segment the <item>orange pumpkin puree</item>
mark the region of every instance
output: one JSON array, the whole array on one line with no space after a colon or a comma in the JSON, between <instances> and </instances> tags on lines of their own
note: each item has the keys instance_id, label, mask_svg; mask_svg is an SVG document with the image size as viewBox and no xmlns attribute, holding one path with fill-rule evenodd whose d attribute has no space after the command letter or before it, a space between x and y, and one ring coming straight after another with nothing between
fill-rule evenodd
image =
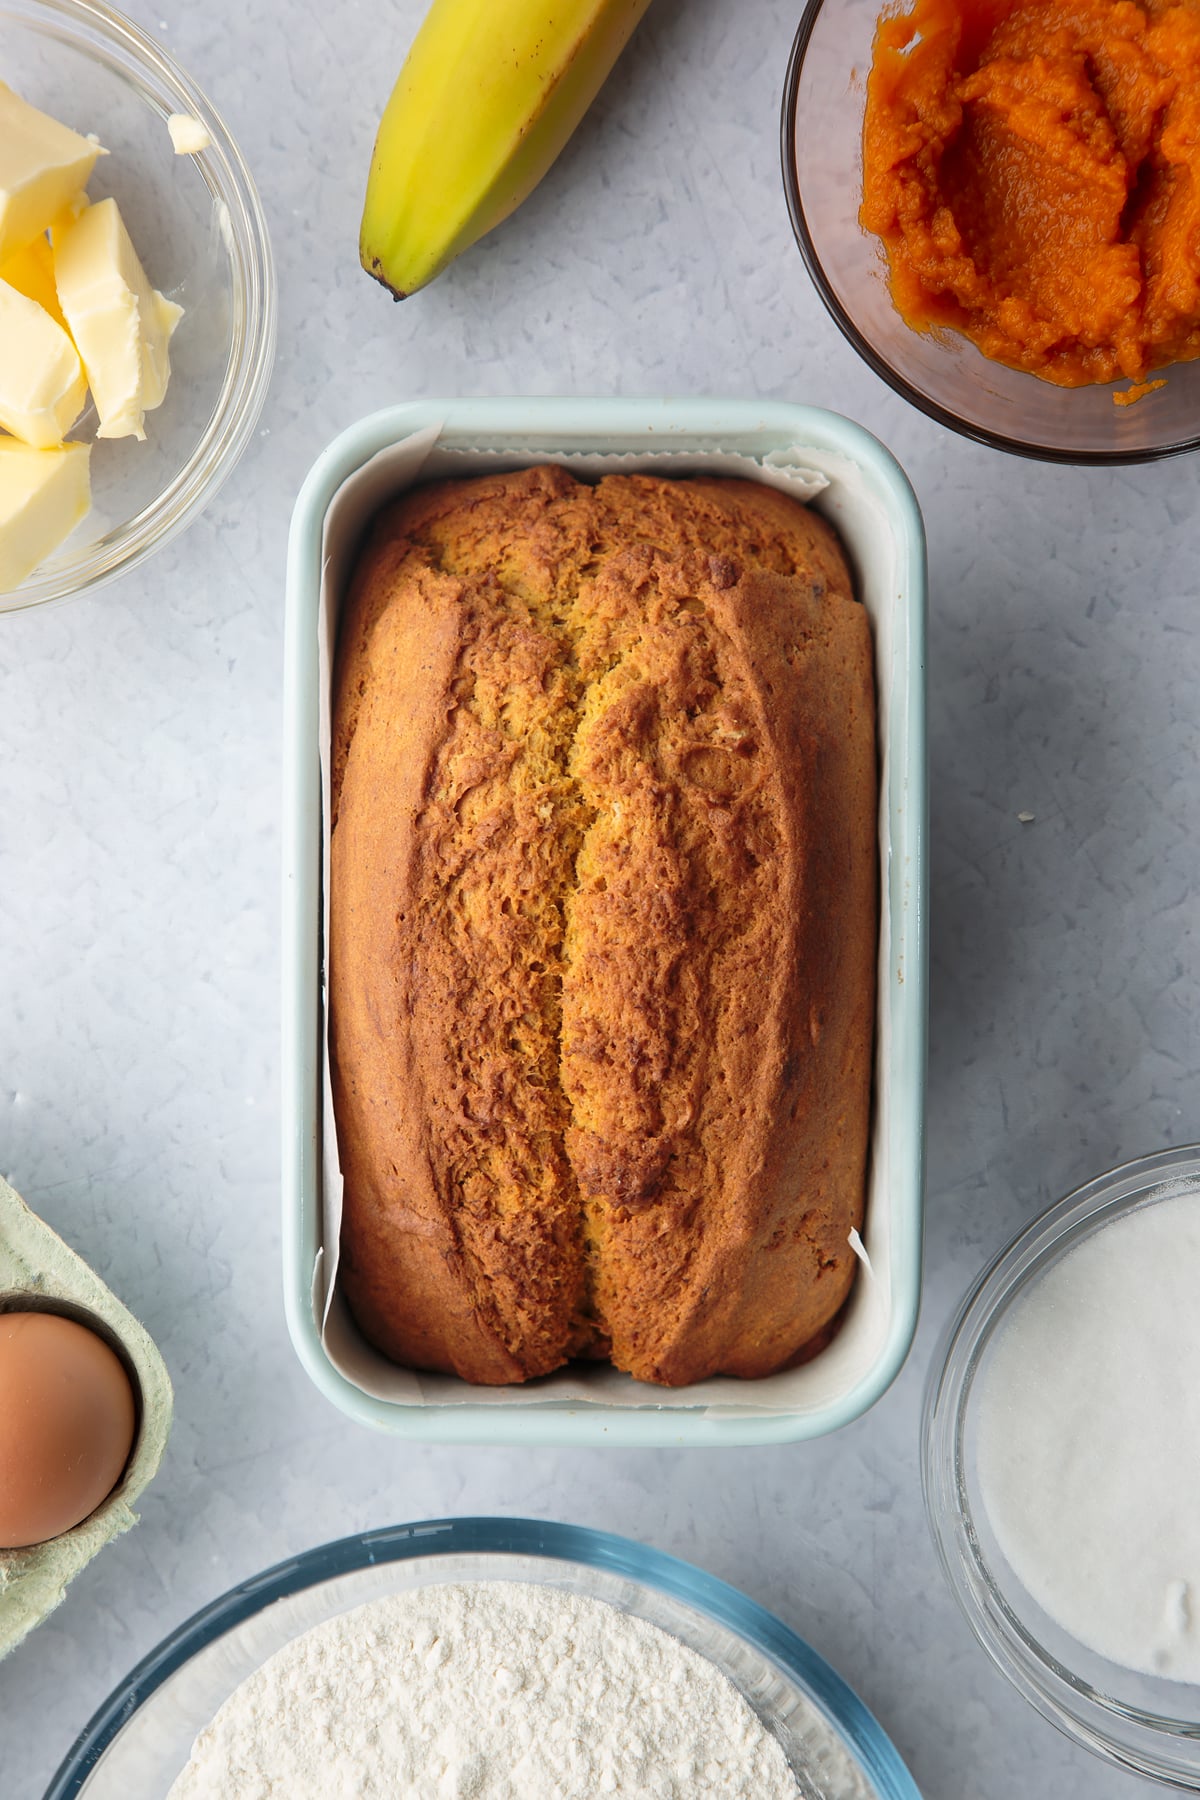
<instances>
[{"instance_id":1,"label":"orange pumpkin puree","mask_svg":"<svg viewBox=\"0 0 1200 1800\"><path fill-rule=\"evenodd\" d=\"M917 330L945 326L963 333L988 357L1065 386L1143 378L1150 370L1200 355L1200 0L917 0L911 12L882 18L877 29L864 126L864 195L859 219L886 245L894 304Z\"/></svg>"}]
</instances>

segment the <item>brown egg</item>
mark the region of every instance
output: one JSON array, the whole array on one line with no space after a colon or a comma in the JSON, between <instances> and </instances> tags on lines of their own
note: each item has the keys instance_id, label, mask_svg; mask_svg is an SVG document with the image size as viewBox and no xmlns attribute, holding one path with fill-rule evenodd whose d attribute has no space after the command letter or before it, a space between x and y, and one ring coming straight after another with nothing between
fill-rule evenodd
<instances>
[{"instance_id":1,"label":"brown egg","mask_svg":"<svg viewBox=\"0 0 1200 1800\"><path fill-rule=\"evenodd\" d=\"M95 1333L72 1319L46 1312L0 1313L0 1548L13 1549L41 1543L68 1530L91 1514L117 1484L133 1447L136 1405L130 1381L116 1353Z\"/></svg>"}]
</instances>

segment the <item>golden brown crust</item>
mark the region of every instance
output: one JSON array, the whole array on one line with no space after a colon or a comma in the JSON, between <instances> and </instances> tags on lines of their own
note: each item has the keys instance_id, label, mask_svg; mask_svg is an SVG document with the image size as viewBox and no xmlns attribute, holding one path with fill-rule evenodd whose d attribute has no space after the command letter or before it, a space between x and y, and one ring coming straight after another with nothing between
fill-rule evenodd
<instances>
[{"instance_id":1,"label":"golden brown crust","mask_svg":"<svg viewBox=\"0 0 1200 1800\"><path fill-rule=\"evenodd\" d=\"M343 1243L346 1290L365 1333L399 1361L495 1383L547 1372L574 1354L603 1354L642 1379L680 1385L720 1372L755 1377L787 1365L840 1308L854 1274L846 1234L862 1217L873 1017L876 923L874 710L869 631L830 527L789 498L753 483L614 477L588 488L555 467L417 490L383 515L363 557L341 628L336 678L330 954L334 1098L346 1192Z\"/></svg>"}]
</instances>

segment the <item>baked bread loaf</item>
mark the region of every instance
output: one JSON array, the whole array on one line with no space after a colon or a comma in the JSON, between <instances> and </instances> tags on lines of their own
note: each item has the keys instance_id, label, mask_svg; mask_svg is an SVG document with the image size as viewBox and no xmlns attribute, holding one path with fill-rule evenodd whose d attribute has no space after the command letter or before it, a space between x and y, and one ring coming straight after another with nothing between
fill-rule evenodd
<instances>
[{"instance_id":1,"label":"baked bread loaf","mask_svg":"<svg viewBox=\"0 0 1200 1800\"><path fill-rule=\"evenodd\" d=\"M379 517L364 551L340 623L334 694L329 995L334 1108L345 1188L341 1274L363 1333L399 1363L502 1384L548 1373L572 1357L605 1357L642 1380L680 1386L718 1373L759 1378L798 1361L835 1319L854 1278L848 1232L863 1219L877 947L876 759L871 635L832 528L789 497L750 481L613 476L589 486L553 466L415 489Z\"/></svg>"}]
</instances>

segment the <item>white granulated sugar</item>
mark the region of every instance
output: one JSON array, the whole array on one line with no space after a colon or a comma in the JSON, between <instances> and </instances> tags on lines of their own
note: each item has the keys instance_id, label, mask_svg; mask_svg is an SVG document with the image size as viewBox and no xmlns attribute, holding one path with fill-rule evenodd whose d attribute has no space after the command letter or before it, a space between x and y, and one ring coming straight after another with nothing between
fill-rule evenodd
<instances>
[{"instance_id":1,"label":"white granulated sugar","mask_svg":"<svg viewBox=\"0 0 1200 1800\"><path fill-rule=\"evenodd\" d=\"M588 1800L605 1795L667 1800L797 1800L800 1789L777 1742L717 1667L667 1633L602 1602L553 1588L501 1581L441 1585L381 1599L319 1625L280 1650L236 1690L195 1744L191 1762L171 1788L169 1800L398 1800Z\"/></svg>"},{"instance_id":2,"label":"white granulated sugar","mask_svg":"<svg viewBox=\"0 0 1200 1800\"><path fill-rule=\"evenodd\" d=\"M988 1518L1012 1570L1044 1612L1084 1645L1130 1670L1200 1684L1200 1291L1200 1192L1191 1189L1152 1202L1106 1224L1067 1251L1015 1304L983 1369L979 1391L977 1466Z\"/></svg>"}]
</instances>

